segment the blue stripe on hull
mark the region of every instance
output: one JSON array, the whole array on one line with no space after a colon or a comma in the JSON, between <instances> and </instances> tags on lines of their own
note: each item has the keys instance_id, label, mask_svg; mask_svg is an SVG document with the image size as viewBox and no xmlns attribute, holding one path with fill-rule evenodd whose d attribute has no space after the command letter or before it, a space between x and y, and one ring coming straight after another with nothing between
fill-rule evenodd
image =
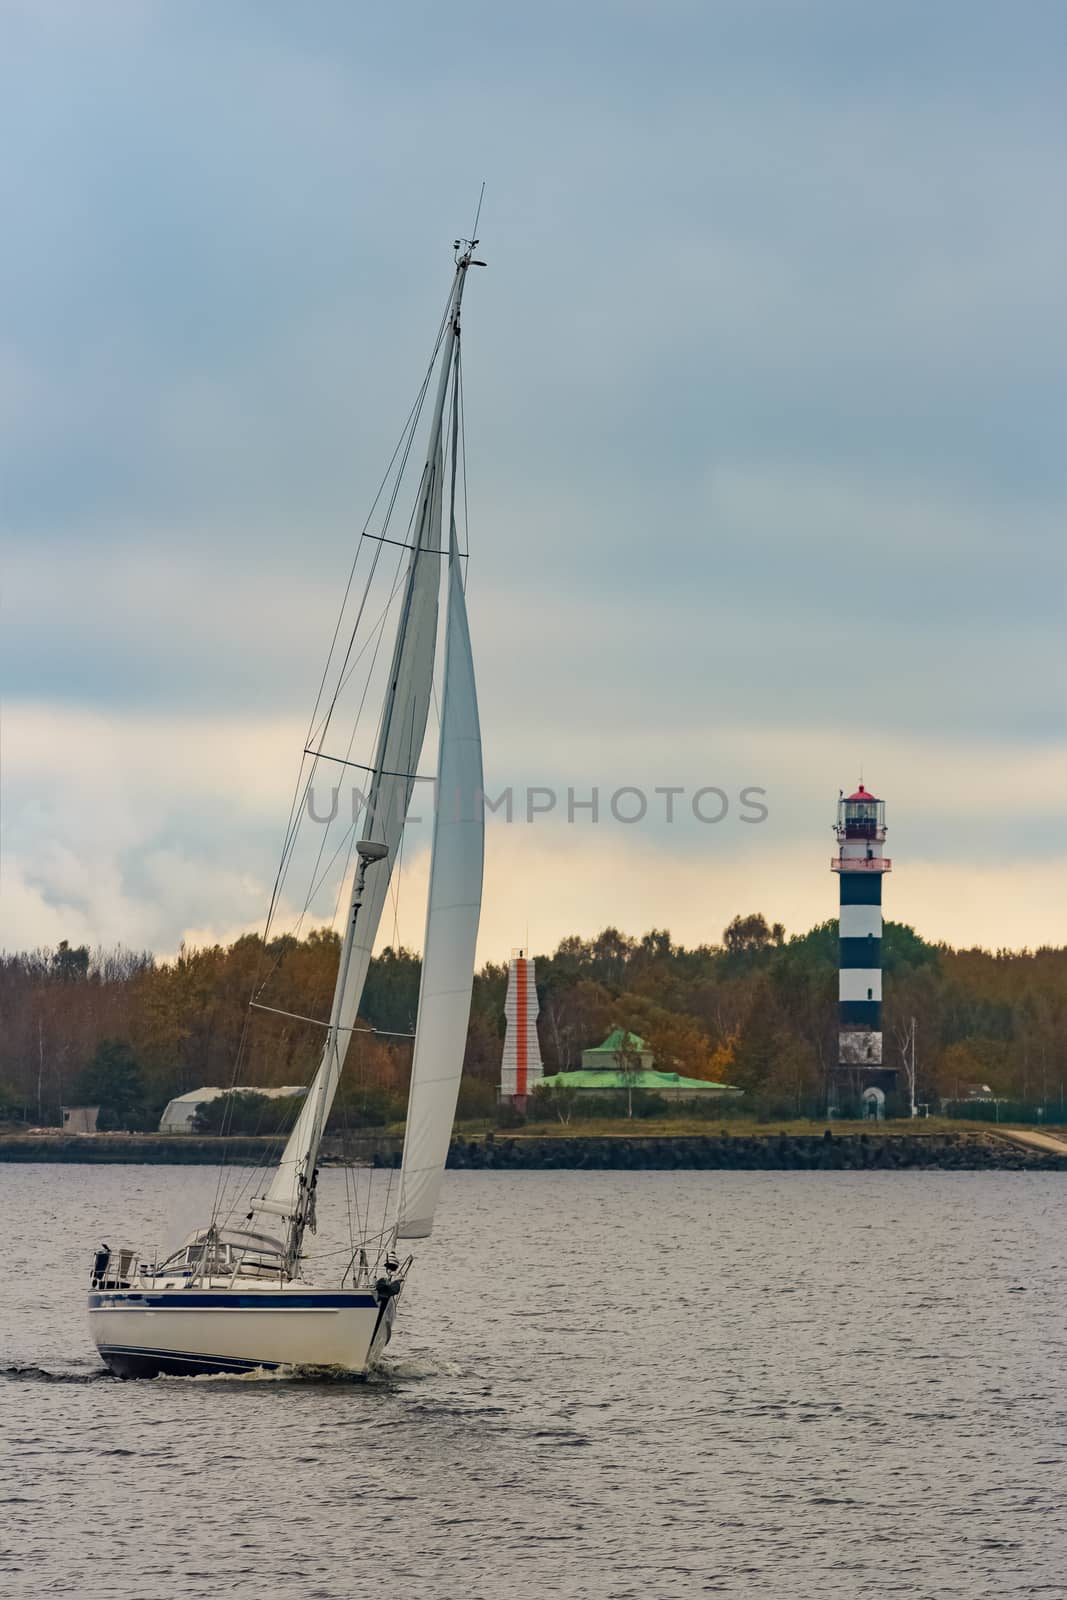
<instances>
[{"instance_id":1,"label":"blue stripe on hull","mask_svg":"<svg viewBox=\"0 0 1067 1600\"><path fill-rule=\"evenodd\" d=\"M308 1310L377 1309L378 1301L374 1294L328 1293L317 1294L283 1293L245 1293L222 1290L195 1293L180 1289L172 1291L117 1291L91 1292L89 1296L89 1310L116 1308L135 1310Z\"/></svg>"}]
</instances>

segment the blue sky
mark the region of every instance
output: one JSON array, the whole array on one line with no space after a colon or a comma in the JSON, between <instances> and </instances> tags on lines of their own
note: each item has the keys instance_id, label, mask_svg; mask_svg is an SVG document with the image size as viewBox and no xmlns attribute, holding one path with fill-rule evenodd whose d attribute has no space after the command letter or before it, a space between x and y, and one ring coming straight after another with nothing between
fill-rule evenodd
<instances>
[{"instance_id":1,"label":"blue sky","mask_svg":"<svg viewBox=\"0 0 1067 1600\"><path fill-rule=\"evenodd\" d=\"M173 947L257 924L265 901L302 732L354 539L420 377L448 284L451 238L467 229L482 179L484 272L470 285L465 354L472 520L471 605L491 784L765 786L767 824L490 827L483 954L614 923L711 939L736 911L759 907L798 930L834 912L827 830L838 788L864 778L887 798L895 867L886 907L933 937L1015 946L1067 938L1063 467L1067 221L1062 202L1067 15L1056 5L705 3L363 7L28 0L5 11L0 327L4 840L0 940L9 947L68 937ZM425 853L416 837L404 903L416 906Z\"/></svg>"}]
</instances>

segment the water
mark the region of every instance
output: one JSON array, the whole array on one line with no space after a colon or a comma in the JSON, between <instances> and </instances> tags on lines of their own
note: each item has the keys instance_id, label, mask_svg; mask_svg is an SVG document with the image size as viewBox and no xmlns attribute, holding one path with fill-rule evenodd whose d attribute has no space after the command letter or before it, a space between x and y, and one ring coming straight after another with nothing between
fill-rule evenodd
<instances>
[{"instance_id":1,"label":"water","mask_svg":"<svg viewBox=\"0 0 1067 1600\"><path fill-rule=\"evenodd\" d=\"M1067 1596L1064 1228L1067 1174L457 1172L448 1177L439 1231L420 1248L384 1373L366 1384L213 1377L122 1384L102 1374L85 1330L84 1297L90 1252L100 1239L167 1243L167 1215L194 1218L214 1189L207 1169L0 1166L8 1270L0 1306L0 1595L200 1600L228 1596L338 1600L383 1592L402 1600L506 1600L512 1596L650 1600L708 1594L798 1599ZM323 1174L323 1221L343 1216L343 1174Z\"/></svg>"}]
</instances>

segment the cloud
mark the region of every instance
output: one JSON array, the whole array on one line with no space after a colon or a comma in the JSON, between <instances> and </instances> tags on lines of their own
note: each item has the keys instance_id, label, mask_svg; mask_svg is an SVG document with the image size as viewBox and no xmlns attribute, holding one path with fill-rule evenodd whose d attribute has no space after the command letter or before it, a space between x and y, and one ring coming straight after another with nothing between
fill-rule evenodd
<instances>
[{"instance_id":1,"label":"cloud","mask_svg":"<svg viewBox=\"0 0 1067 1600\"><path fill-rule=\"evenodd\" d=\"M856 778L833 730L783 725L754 747L750 729L713 723L693 728L682 745L669 731L649 732L638 764L607 740L590 746L576 730L558 741L545 768L509 766L529 757L529 729L502 738L486 788L496 801L508 783L515 789L511 824L502 807L489 818L482 959L499 959L530 930L543 949L571 931L591 932L612 921L632 931L663 924L686 942L712 942L735 913L757 907L797 932L833 913L836 891L829 870L836 788ZM5 847L0 905L0 944L8 948L69 940L146 946L172 954L182 942L214 942L263 926L303 734L296 719L234 719L130 713L120 717L42 706L10 709L4 718ZM902 736L882 743L878 771L866 775L888 802L895 916L915 923L926 937L1004 945L1062 938L1067 885L1062 848L1063 761L1053 752L960 741L954 746ZM383 920L382 940L421 944L430 828L421 793L395 901ZM323 835L306 821L275 927L294 927ZM622 786L639 786L648 798L648 818L633 827L612 818L611 797ZM730 809L719 824L702 823L693 815L692 794L710 784L726 792ZM301 925L334 918L343 849ZM740 791L749 781L765 790L766 822L741 822ZM526 788L535 783L557 791L555 807L526 822ZM345 791L321 862L329 862L351 816ZM682 786L671 826L657 784ZM318 814L327 814L332 775L323 775L316 797ZM599 788L599 820L594 826L586 805ZM567 788L575 790L575 822L567 825ZM640 807L629 793L617 805L623 815ZM719 798L706 796L702 814L717 815Z\"/></svg>"},{"instance_id":2,"label":"cloud","mask_svg":"<svg viewBox=\"0 0 1067 1600\"><path fill-rule=\"evenodd\" d=\"M501 961L517 946L549 952L566 933L590 937L610 923L635 936L653 927L668 927L677 941L691 945L719 942L723 929L736 913L757 909L795 934L838 914L838 884L829 871L829 850L737 854L707 851L680 857L630 830L628 838L602 829L595 837L562 827L525 830L491 826L487 837L486 895L479 941L479 959ZM1067 888L1067 853L1020 866L899 859L884 884L883 903L886 917L914 925L926 939L967 947L1012 948L1063 943ZM428 855L424 850L402 876L395 920L386 912L379 944L398 939L416 948L421 947Z\"/></svg>"},{"instance_id":3,"label":"cloud","mask_svg":"<svg viewBox=\"0 0 1067 1600\"><path fill-rule=\"evenodd\" d=\"M471 601L490 782L762 784L772 800L765 830L649 829L640 836L655 882L630 869L631 839L605 830L528 830L547 919L640 920L675 893L674 928L696 924L688 887L708 877L709 922L766 894L802 925L825 907L825 831L835 791L862 767L889 799L893 843L998 943L987 904L1021 942L1051 917L1037 863L1057 860L1063 825L1063 316L1067 220L1048 200L1064 163L1059 15L1041 3L1026 24L953 4L880 13L842 3L542 7L520 14L470 0L446 14L427 4L358 13L349 6L177 8L117 3L16 7L2 79L6 143L19 154L0 178L9 238L0 267L0 470L4 483L2 663L6 692L6 939L53 938L58 924L170 950L184 932L254 926L354 540L422 372L446 290L449 244L486 176L482 233L489 264L467 296L465 363L472 519ZM510 907L494 898L485 925L510 946ZM526 869L510 829L501 878Z\"/></svg>"}]
</instances>

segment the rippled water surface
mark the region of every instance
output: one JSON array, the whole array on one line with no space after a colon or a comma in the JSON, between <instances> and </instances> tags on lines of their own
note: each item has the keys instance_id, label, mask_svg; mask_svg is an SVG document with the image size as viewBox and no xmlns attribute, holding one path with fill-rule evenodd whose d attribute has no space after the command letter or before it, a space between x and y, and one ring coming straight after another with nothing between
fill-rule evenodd
<instances>
[{"instance_id":1,"label":"rippled water surface","mask_svg":"<svg viewBox=\"0 0 1067 1600\"><path fill-rule=\"evenodd\" d=\"M789 1598L1067 1596L1067 1290L1062 1266L1067 1175L855 1173L450 1173L437 1233L420 1247L384 1372L365 1385L225 1377L121 1383L103 1375L87 1336L84 1305L89 1255L101 1238L163 1244L211 1200L215 1175L204 1168L0 1166L6 1264L0 1310L0 1595L196 1600L232 1595L337 1600L366 1595L474 1600L543 1595L644 1600L706 1594ZM343 1216L343 1174L324 1174L322 1247Z\"/></svg>"}]
</instances>

